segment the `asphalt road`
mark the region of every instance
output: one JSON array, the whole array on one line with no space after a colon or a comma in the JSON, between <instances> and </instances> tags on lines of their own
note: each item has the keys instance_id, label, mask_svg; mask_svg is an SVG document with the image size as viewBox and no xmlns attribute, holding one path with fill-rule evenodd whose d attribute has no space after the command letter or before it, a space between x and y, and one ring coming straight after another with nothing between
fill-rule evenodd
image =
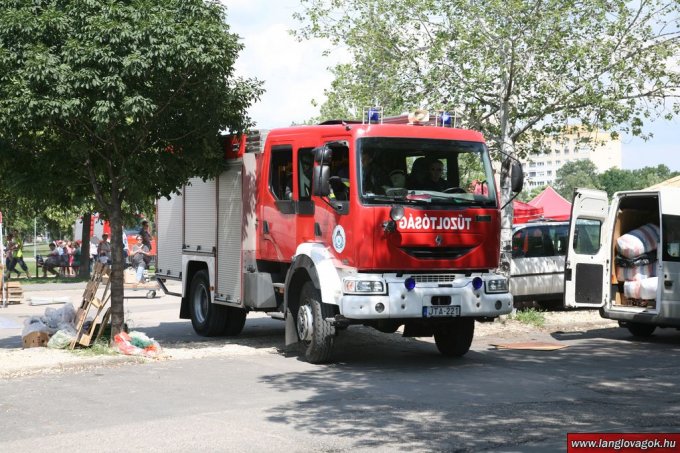
<instances>
[{"instance_id":1,"label":"asphalt road","mask_svg":"<svg viewBox=\"0 0 680 453\"><path fill-rule=\"evenodd\" d=\"M453 360L440 356L431 342L381 334L366 328L353 328L339 340L334 365L310 365L294 350L283 350L283 323L263 317L250 318L242 335L235 339L199 339L192 334L190 322L176 320L176 302L164 299L129 301L130 316L149 334L172 349L193 351L168 360L20 377L5 381L0 399L0 451L63 451L83 449L108 452L139 451L339 452L344 451L565 451L567 432L680 432L680 331L660 329L650 340L636 341L622 328L602 328L567 334L552 332L545 338L568 347L554 351L500 350L490 346L499 340L492 337L477 338L465 358ZM520 341L534 338L523 334L511 339Z\"/></svg>"}]
</instances>

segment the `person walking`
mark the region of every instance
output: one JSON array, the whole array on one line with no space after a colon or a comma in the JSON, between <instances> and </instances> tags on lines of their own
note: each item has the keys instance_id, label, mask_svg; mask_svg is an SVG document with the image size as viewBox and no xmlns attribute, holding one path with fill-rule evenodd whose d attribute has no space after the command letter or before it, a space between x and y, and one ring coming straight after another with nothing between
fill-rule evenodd
<instances>
[{"instance_id":1,"label":"person walking","mask_svg":"<svg viewBox=\"0 0 680 453\"><path fill-rule=\"evenodd\" d=\"M12 233L8 233L6 237L5 252L5 279L9 280L12 270L17 274L17 278L21 274L15 269L14 254L16 244Z\"/></svg>"},{"instance_id":2,"label":"person walking","mask_svg":"<svg viewBox=\"0 0 680 453\"><path fill-rule=\"evenodd\" d=\"M24 256L23 247L24 245L18 230L13 230L14 242L14 258L11 267L11 269L15 271L20 277L21 273L15 270L18 264L26 274L27 279L32 277L24 260Z\"/></svg>"}]
</instances>

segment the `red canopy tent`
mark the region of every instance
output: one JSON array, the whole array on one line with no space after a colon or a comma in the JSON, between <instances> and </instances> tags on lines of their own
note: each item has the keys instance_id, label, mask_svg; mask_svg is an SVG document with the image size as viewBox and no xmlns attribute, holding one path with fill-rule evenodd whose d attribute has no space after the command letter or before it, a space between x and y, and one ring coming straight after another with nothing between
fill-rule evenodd
<instances>
[{"instance_id":1,"label":"red canopy tent","mask_svg":"<svg viewBox=\"0 0 680 453\"><path fill-rule=\"evenodd\" d=\"M569 221L571 214L571 203L556 192L552 187L548 186L547 188L528 203L535 207L543 209L543 217L547 219L562 221Z\"/></svg>"},{"instance_id":2,"label":"red canopy tent","mask_svg":"<svg viewBox=\"0 0 680 453\"><path fill-rule=\"evenodd\" d=\"M513 224L522 224L534 220L539 219L543 217L543 209L518 200L513 200L513 210L514 214L513 219ZM473 188L472 192L476 194L488 194L486 183L475 180L471 184Z\"/></svg>"},{"instance_id":3,"label":"red canopy tent","mask_svg":"<svg viewBox=\"0 0 680 453\"><path fill-rule=\"evenodd\" d=\"M542 208L536 207L518 200L513 200L513 212L514 210L513 224L521 224L526 223L530 221L539 219L543 217L544 213Z\"/></svg>"}]
</instances>

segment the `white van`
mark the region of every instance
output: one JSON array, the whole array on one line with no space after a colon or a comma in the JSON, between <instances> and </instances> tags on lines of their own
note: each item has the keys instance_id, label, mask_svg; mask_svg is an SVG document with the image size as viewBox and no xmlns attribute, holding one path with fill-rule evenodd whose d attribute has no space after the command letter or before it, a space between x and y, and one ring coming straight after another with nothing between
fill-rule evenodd
<instances>
[{"instance_id":1,"label":"white van","mask_svg":"<svg viewBox=\"0 0 680 453\"><path fill-rule=\"evenodd\" d=\"M535 303L543 307L561 306L564 298L564 273L565 257L569 231L569 222L559 221L540 221L517 225L513 226L512 247L512 257L510 268L510 290L516 307L522 307L530 303Z\"/></svg>"},{"instance_id":2,"label":"white van","mask_svg":"<svg viewBox=\"0 0 680 453\"><path fill-rule=\"evenodd\" d=\"M599 307L602 317L617 320L635 336L650 336L657 327L680 327L680 188L662 188L653 190L628 191L615 193L610 207L606 192L590 189L576 189L572 205L572 213L565 268L565 305L569 307ZM640 249L629 246L631 238Z\"/></svg>"}]
</instances>

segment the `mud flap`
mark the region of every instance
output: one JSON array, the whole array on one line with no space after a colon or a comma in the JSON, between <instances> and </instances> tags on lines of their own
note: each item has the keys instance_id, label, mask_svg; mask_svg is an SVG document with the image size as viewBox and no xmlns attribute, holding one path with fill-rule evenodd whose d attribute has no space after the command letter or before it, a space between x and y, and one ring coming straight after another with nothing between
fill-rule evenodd
<instances>
[{"instance_id":1,"label":"mud flap","mask_svg":"<svg viewBox=\"0 0 680 453\"><path fill-rule=\"evenodd\" d=\"M295 322L291 313L289 309L286 309L285 330L285 345L288 346L298 342L297 328Z\"/></svg>"}]
</instances>

